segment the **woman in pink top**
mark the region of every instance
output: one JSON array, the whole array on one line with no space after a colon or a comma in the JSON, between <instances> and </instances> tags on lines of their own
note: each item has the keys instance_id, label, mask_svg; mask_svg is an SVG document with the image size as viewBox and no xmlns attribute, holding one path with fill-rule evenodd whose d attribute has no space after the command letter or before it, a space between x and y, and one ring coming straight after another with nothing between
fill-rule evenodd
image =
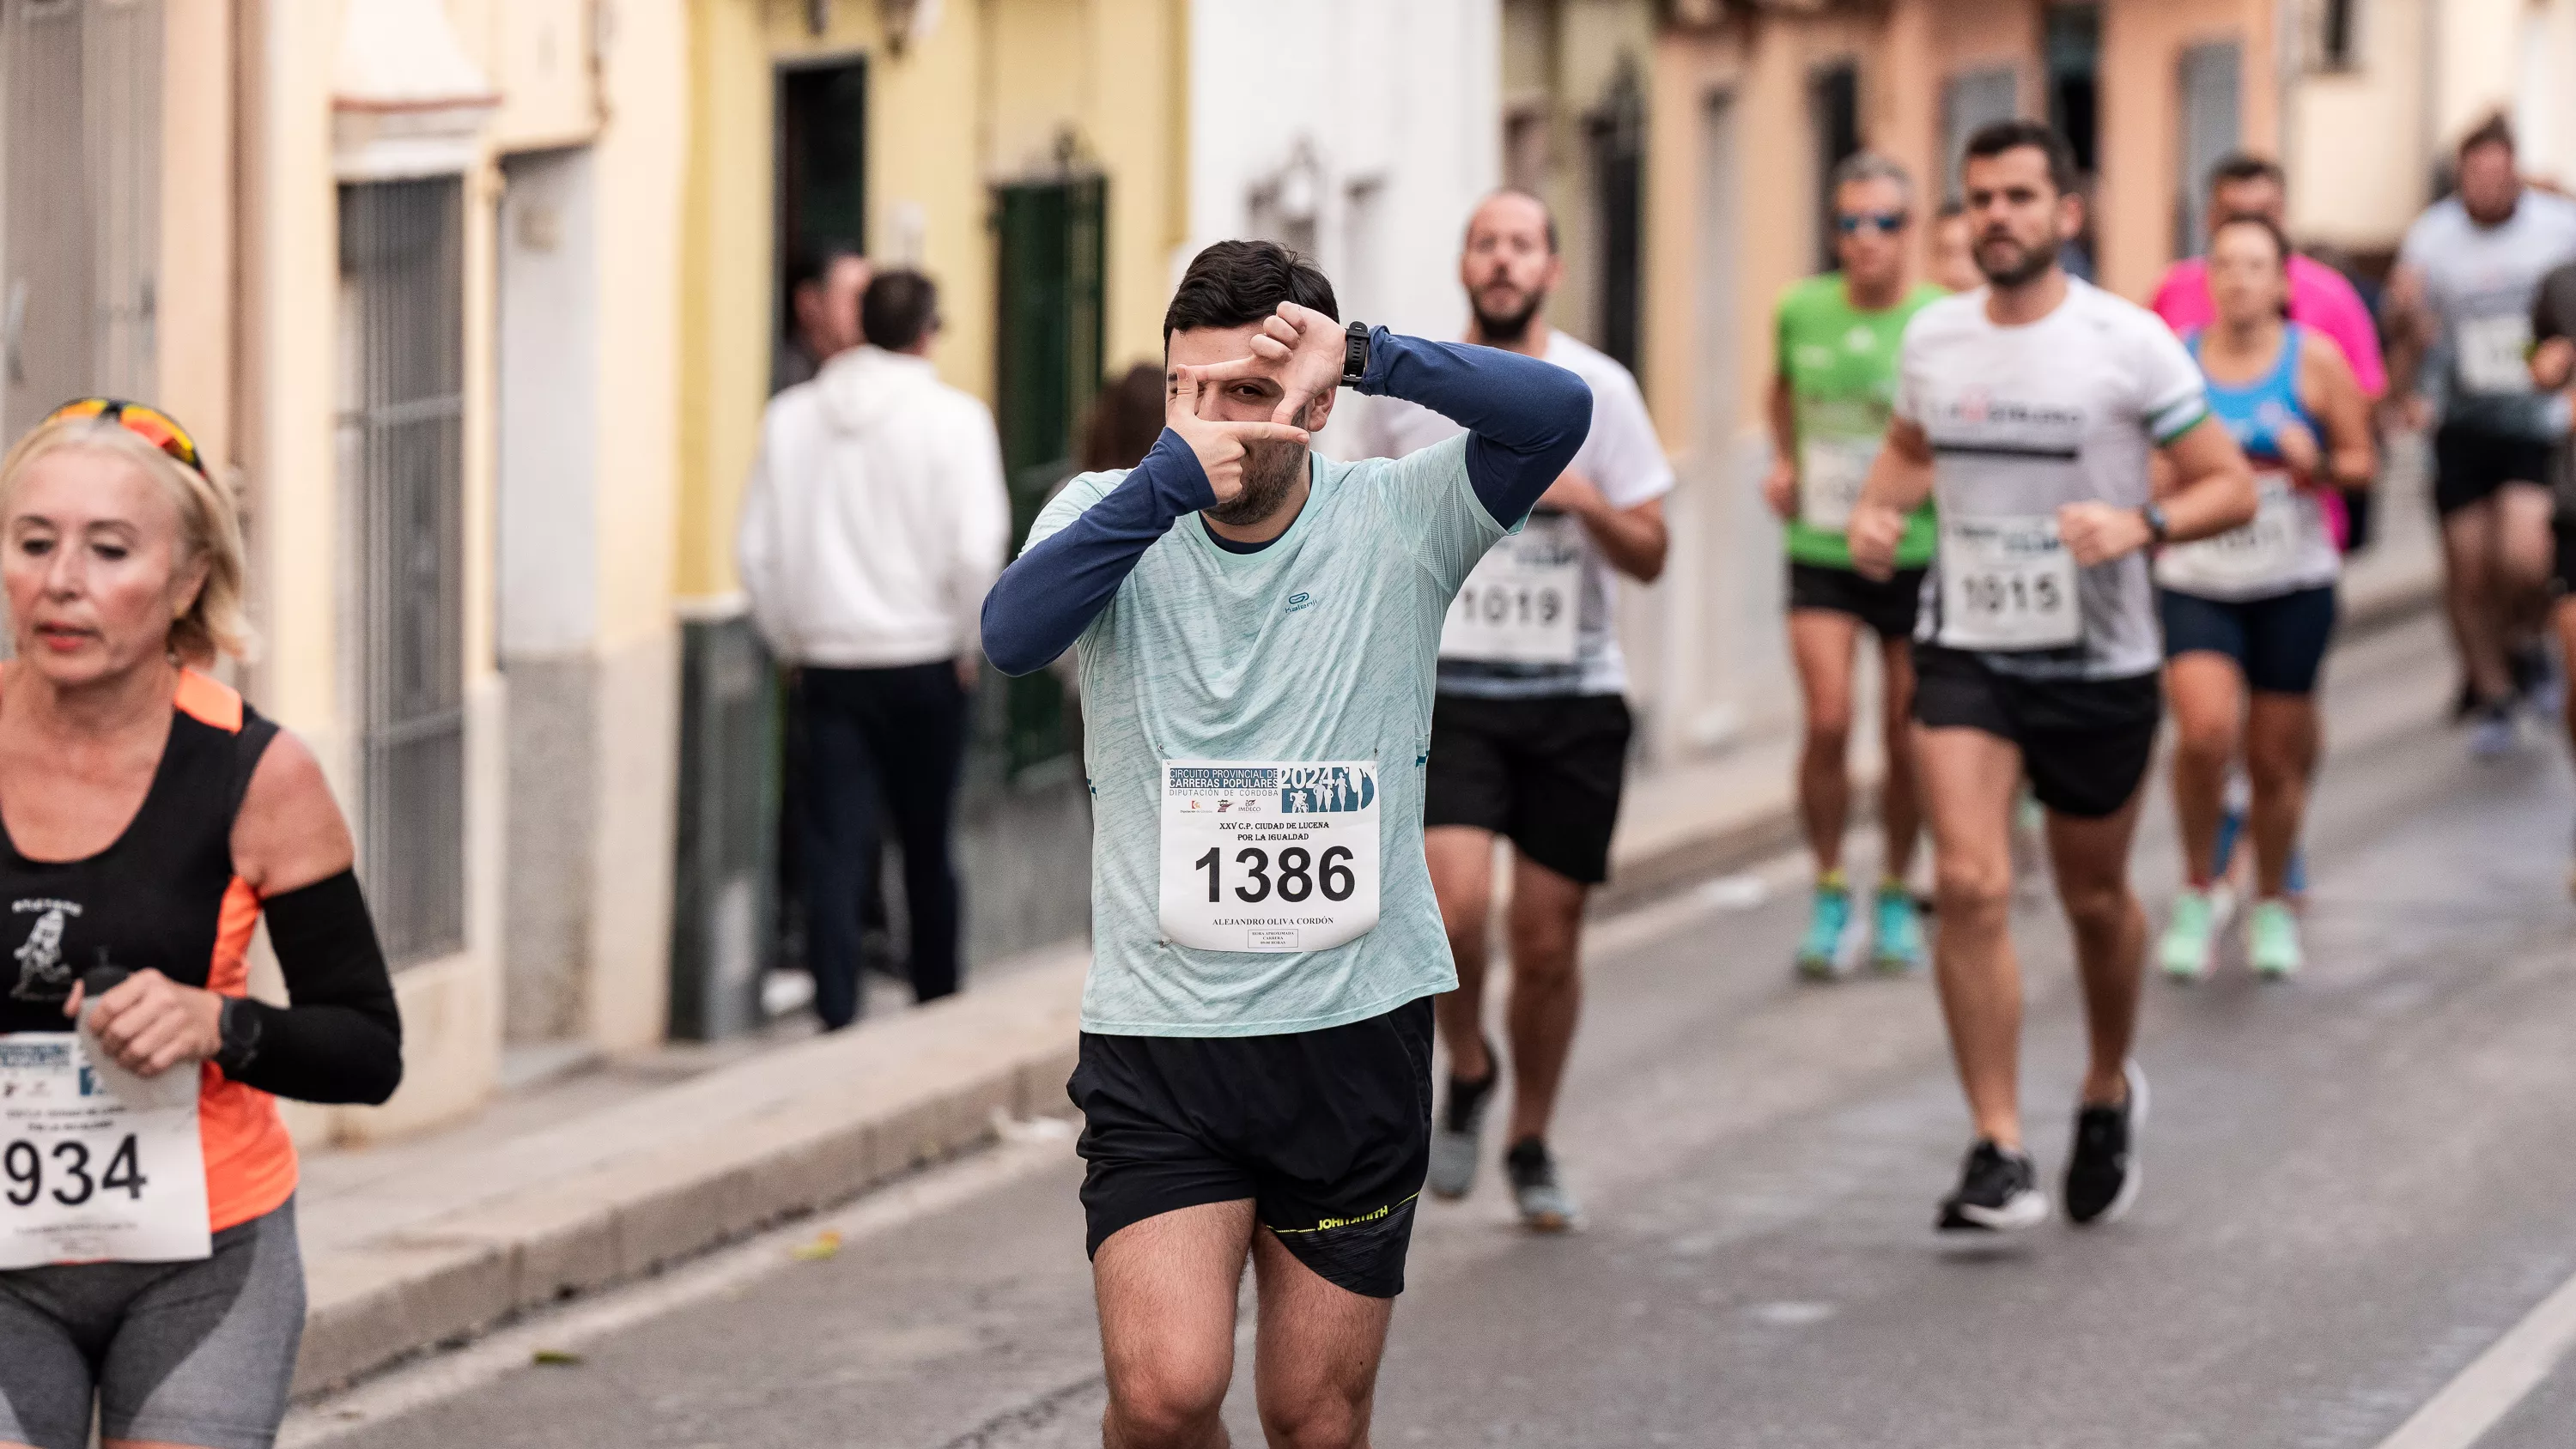
<instances>
[{"instance_id":1,"label":"woman in pink top","mask_svg":"<svg viewBox=\"0 0 2576 1449\"><path fill-rule=\"evenodd\" d=\"M2289 259L2289 319L2332 340L2342 352L2364 394L2375 402L2386 392L2387 375L2373 314L2348 281L2333 268L2296 252ZM2265 217L2277 227L2286 227L2286 194L2283 171L2271 160L2241 153L2220 163L2211 173L2208 219L2212 229L2230 217L2249 214ZM2151 308L2179 334L2208 326L2216 318L2204 258L2189 258L2175 263L2165 274Z\"/></svg>"}]
</instances>

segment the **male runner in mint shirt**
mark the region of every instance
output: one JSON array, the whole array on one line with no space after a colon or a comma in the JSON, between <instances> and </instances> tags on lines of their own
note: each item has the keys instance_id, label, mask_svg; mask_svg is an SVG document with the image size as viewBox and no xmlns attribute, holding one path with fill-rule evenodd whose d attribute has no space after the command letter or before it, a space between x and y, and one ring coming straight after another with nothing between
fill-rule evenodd
<instances>
[{"instance_id":1,"label":"male runner in mint shirt","mask_svg":"<svg viewBox=\"0 0 2576 1449\"><path fill-rule=\"evenodd\" d=\"M1084 1192L1109 1392L1103 1439L1115 1446L1222 1446L1219 1410L1231 1376L1237 1287L1248 1255L1259 1287L1258 1404L1273 1443L1362 1445L1431 1135L1431 997L1456 983L1424 856L1421 822L1437 648L1450 601L1483 552L1519 522L1577 452L1590 422L1591 393L1572 372L1503 351L1338 327L1330 284L1311 265L1269 242L1220 242L1198 255L1165 317L1171 389L1166 432L1138 469L1077 477L1049 506L985 602L984 644L1005 672L1030 673L1078 642L1094 826L1093 961L1071 1096L1083 1113ZM1400 460L1341 463L1309 453L1305 433L1327 422L1338 382L1430 407L1468 432Z\"/></svg>"},{"instance_id":2,"label":"male runner in mint shirt","mask_svg":"<svg viewBox=\"0 0 2576 1449\"><path fill-rule=\"evenodd\" d=\"M1845 534L1852 509L1887 429L1897 376L1898 345L1908 321L1944 290L1911 280L1913 186L1903 167L1867 151L1849 158L1834 172L1837 271L1796 284L1782 297L1776 317L1777 358L1770 407L1776 461L1765 483L1766 499L1787 525L1789 638L1803 696L1806 727L1797 778L1802 823L1818 869L1813 914L1796 959L1800 972L1820 979L1837 975L1852 904L1841 861L1851 795L1846 752L1853 724L1853 666L1862 627L1877 635L1885 682L1880 719L1886 757L1881 814L1886 844L1875 905L1873 959L1881 969L1905 972L1921 964L1923 945L1913 900L1904 883L1921 827L1908 718L1912 688L1910 645L1921 582L1937 544L1931 503L1910 514L1891 577L1879 582L1855 572Z\"/></svg>"}]
</instances>

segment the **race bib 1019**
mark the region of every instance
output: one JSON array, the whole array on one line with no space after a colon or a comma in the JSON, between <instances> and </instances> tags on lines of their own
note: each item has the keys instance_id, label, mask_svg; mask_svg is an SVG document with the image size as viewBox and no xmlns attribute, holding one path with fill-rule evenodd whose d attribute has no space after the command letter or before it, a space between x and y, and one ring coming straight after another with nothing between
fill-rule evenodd
<instances>
[{"instance_id":1,"label":"race bib 1019","mask_svg":"<svg viewBox=\"0 0 2576 1449\"><path fill-rule=\"evenodd\" d=\"M1322 950L1345 943L1375 928L1380 913L1380 791L1375 764L1368 762L1251 762L1165 761L1159 856L1159 921L1165 940L1198 950L1271 953Z\"/></svg>"},{"instance_id":2,"label":"race bib 1019","mask_svg":"<svg viewBox=\"0 0 2576 1449\"><path fill-rule=\"evenodd\" d=\"M1446 660L1570 666L1579 656L1578 618L1583 554L1578 521L1562 513L1531 517L1520 533L1504 537L1481 559L1459 591L1445 620L1438 654Z\"/></svg>"},{"instance_id":3,"label":"race bib 1019","mask_svg":"<svg viewBox=\"0 0 2576 1449\"><path fill-rule=\"evenodd\" d=\"M2009 652L2065 648L2080 642L2082 630L2077 565L2059 536L2054 514L2022 516L1942 517L1940 527L1941 645L1966 650Z\"/></svg>"},{"instance_id":4,"label":"race bib 1019","mask_svg":"<svg viewBox=\"0 0 2576 1449\"><path fill-rule=\"evenodd\" d=\"M182 1261L206 1258L211 1249L204 1165L198 1123L199 1071L190 1063L150 1079L135 1076L101 1052L81 1032L0 1034L0 1269L86 1261Z\"/></svg>"}]
</instances>

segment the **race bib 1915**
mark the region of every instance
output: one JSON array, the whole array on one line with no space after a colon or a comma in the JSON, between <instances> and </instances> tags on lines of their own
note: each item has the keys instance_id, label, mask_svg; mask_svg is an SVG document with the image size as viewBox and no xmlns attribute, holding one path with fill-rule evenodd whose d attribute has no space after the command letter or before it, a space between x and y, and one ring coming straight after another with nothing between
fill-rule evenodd
<instances>
[{"instance_id":1,"label":"race bib 1915","mask_svg":"<svg viewBox=\"0 0 2576 1449\"><path fill-rule=\"evenodd\" d=\"M1213 951L1273 953L1322 950L1345 943L1375 928L1380 913L1380 789L1374 762L1261 762L1165 761L1159 849L1159 921L1164 938L1177 945Z\"/></svg>"},{"instance_id":2,"label":"race bib 1915","mask_svg":"<svg viewBox=\"0 0 2576 1449\"><path fill-rule=\"evenodd\" d=\"M1938 643L1965 650L2008 652L2065 648L2080 642L2082 632L2077 566L2059 536L2055 515L1941 517L1938 561L1942 612Z\"/></svg>"},{"instance_id":3,"label":"race bib 1915","mask_svg":"<svg viewBox=\"0 0 2576 1449\"><path fill-rule=\"evenodd\" d=\"M1882 442L1878 437L1851 438L1817 437L1805 440L1800 449L1798 495L1800 521L1811 527L1836 533L1846 532Z\"/></svg>"},{"instance_id":4,"label":"race bib 1915","mask_svg":"<svg viewBox=\"0 0 2576 1449\"><path fill-rule=\"evenodd\" d=\"M85 1261L159 1262L203 1259L211 1252L208 1209L198 1118L199 1071L189 1063L147 1080L123 1069L80 1032L0 1034L0 1269Z\"/></svg>"},{"instance_id":5,"label":"race bib 1915","mask_svg":"<svg viewBox=\"0 0 2576 1449\"><path fill-rule=\"evenodd\" d=\"M1578 657L1578 619L1583 555L1578 521L1566 514L1533 515L1520 533L1504 537L1481 559L1458 593L1445 620L1438 654L1446 660L1570 666Z\"/></svg>"}]
</instances>

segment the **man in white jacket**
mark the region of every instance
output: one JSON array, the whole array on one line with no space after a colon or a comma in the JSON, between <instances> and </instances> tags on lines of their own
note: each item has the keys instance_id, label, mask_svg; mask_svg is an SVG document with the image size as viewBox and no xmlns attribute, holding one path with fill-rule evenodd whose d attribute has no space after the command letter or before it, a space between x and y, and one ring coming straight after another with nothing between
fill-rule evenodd
<instances>
[{"instance_id":1,"label":"man in white jacket","mask_svg":"<svg viewBox=\"0 0 2576 1449\"><path fill-rule=\"evenodd\" d=\"M901 844L911 928L909 970L917 999L928 1000L958 989L959 892L950 857L951 814L966 730L966 699L980 654L976 630L982 599L1004 562L1010 516L995 425L983 402L940 381L927 355L938 330L936 286L916 271L880 273L861 302L863 345L831 360L813 381L788 389L770 402L740 524L737 559L757 627L781 663L800 670L810 766L803 857L816 1011L827 1030L848 1025L859 1014L860 897L876 852L879 812L892 813Z\"/></svg>"}]
</instances>

